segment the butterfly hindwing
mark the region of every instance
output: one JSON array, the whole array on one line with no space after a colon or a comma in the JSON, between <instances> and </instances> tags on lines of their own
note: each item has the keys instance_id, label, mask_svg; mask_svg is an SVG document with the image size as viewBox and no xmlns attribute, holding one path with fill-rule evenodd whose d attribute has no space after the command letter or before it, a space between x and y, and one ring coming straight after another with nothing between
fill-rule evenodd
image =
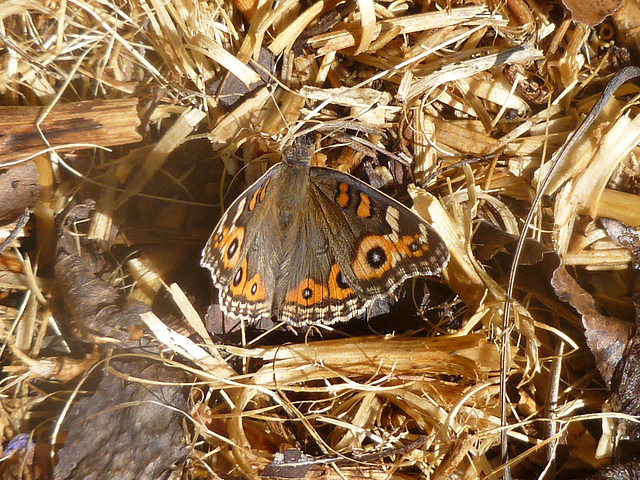
<instances>
[{"instance_id":1,"label":"butterfly hindwing","mask_svg":"<svg viewBox=\"0 0 640 480\"><path fill-rule=\"evenodd\" d=\"M364 312L368 301L357 293L345 279L335 254L336 247L329 233L331 226L323 216L320 209L314 208L311 197L305 201L311 206L302 212L285 239L284 249L286 253L276 286L275 307L279 319L298 326L317 323L328 324L346 320Z\"/></svg>"}]
</instances>

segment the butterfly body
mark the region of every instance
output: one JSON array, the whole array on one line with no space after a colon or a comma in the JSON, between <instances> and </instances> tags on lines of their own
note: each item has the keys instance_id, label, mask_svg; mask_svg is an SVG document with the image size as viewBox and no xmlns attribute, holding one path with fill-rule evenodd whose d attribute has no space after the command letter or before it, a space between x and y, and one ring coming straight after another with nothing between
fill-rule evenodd
<instances>
[{"instance_id":1,"label":"butterfly body","mask_svg":"<svg viewBox=\"0 0 640 480\"><path fill-rule=\"evenodd\" d=\"M295 147L284 157L285 161L274 166L244 192L227 210L216 227L203 252L202 265L210 269L219 294L221 309L229 318L257 323L274 315L292 325L329 324L359 316L377 299L389 296L408 277L437 274L448 261L449 253L438 234L416 214L398 202L350 175L324 167L309 167L309 151Z\"/></svg>"}]
</instances>

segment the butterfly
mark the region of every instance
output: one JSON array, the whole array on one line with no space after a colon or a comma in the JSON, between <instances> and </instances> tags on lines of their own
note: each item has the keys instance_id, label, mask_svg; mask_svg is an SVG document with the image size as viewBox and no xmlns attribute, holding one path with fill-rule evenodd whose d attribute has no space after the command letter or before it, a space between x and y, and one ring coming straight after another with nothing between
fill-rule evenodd
<instances>
[{"instance_id":1,"label":"butterfly","mask_svg":"<svg viewBox=\"0 0 640 480\"><path fill-rule=\"evenodd\" d=\"M219 293L220 308L227 318L255 324L274 316L295 328L319 324L329 325L360 316L378 299L390 296L409 277L437 275L449 261L449 251L438 233L418 215L397 201L351 175L328 168L310 166L311 151L307 142L298 140L284 153L282 162L272 167L236 199L220 219L203 251L201 265L209 269Z\"/></svg>"}]
</instances>

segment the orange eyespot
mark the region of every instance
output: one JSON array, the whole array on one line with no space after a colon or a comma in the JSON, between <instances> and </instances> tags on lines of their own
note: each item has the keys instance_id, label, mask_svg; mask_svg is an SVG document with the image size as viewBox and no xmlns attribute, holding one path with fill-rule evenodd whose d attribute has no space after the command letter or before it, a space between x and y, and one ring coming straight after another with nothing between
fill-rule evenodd
<instances>
[{"instance_id":1,"label":"orange eyespot","mask_svg":"<svg viewBox=\"0 0 640 480\"><path fill-rule=\"evenodd\" d=\"M266 291L263 285L259 274L255 274L252 278L247 280L247 260L245 258L232 280L229 290L232 293L234 297L244 297L249 301L260 301L266 299Z\"/></svg>"},{"instance_id":2,"label":"orange eyespot","mask_svg":"<svg viewBox=\"0 0 640 480\"><path fill-rule=\"evenodd\" d=\"M288 292L285 297L285 302L294 303L306 307L321 303L328 295L327 288L322 285L317 283L312 278L302 279L298 287Z\"/></svg>"},{"instance_id":3,"label":"orange eyespot","mask_svg":"<svg viewBox=\"0 0 640 480\"><path fill-rule=\"evenodd\" d=\"M394 248L394 244L382 236L376 235L370 235L362 239L359 244L355 260L352 263L352 267L357 278L363 280L368 280L382 277L395 263L393 255Z\"/></svg>"},{"instance_id":4,"label":"orange eyespot","mask_svg":"<svg viewBox=\"0 0 640 480\"><path fill-rule=\"evenodd\" d=\"M222 251L222 261L225 269L230 270L234 269L240 259L240 256L243 244L245 231L244 227L238 227L229 234L228 228L224 229L220 239L218 240L218 244L217 246L214 238L214 246L218 249Z\"/></svg>"}]
</instances>

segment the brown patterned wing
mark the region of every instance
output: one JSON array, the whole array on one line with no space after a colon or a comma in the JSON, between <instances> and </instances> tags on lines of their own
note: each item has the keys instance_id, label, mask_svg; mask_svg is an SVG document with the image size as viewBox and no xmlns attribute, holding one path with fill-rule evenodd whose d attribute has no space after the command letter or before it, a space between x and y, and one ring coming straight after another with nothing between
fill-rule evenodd
<instances>
[{"instance_id":1,"label":"brown patterned wing","mask_svg":"<svg viewBox=\"0 0 640 480\"><path fill-rule=\"evenodd\" d=\"M392 198L350 175L332 169L313 167L310 171L313 197L326 222L333 253L347 283L359 294L368 300L389 296L402 283L410 277L437 275L449 261L449 251L438 233L418 215Z\"/></svg>"},{"instance_id":2,"label":"brown patterned wing","mask_svg":"<svg viewBox=\"0 0 640 480\"><path fill-rule=\"evenodd\" d=\"M255 323L271 317L277 266L270 262L266 252L281 252L282 240L273 224L275 220L276 200L281 181L280 170L284 164L278 164L273 167L238 197L223 215L213 232L203 251L201 265L210 269L214 285L218 288L221 310L231 319Z\"/></svg>"}]
</instances>

